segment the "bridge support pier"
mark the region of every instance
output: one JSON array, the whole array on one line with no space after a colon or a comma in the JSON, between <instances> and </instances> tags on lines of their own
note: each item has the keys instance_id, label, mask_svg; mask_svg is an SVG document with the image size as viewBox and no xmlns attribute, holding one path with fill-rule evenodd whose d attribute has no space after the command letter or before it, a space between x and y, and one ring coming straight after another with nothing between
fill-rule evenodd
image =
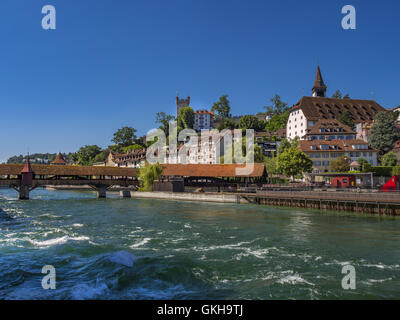
<instances>
[{"instance_id":1,"label":"bridge support pier","mask_svg":"<svg viewBox=\"0 0 400 320\"><path fill-rule=\"evenodd\" d=\"M18 191L18 199L21 200L29 200L30 186L23 185L19 187L17 191Z\"/></svg>"},{"instance_id":2,"label":"bridge support pier","mask_svg":"<svg viewBox=\"0 0 400 320\"><path fill-rule=\"evenodd\" d=\"M120 193L120 197L125 198L131 198L131 191L129 190L121 190Z\"/></svg>"},{"instance_id":3,"label":"bridge support pier","mask_svg":"<svg viewBox=\"0 0 400 320\"><path fill-rule=\"evenodd\" d=\"M106 186L101 186L96 188L97 194L97 198L106 198L106 194L107 188Z\"/></svg>"}]
</instances>

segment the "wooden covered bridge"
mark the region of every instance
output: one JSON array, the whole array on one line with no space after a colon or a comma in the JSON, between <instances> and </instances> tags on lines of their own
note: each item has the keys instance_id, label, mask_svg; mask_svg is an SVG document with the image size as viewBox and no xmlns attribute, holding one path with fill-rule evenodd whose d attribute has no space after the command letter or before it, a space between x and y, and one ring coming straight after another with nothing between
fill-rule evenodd
<instances>
[{"instance_id":1,"label":"wooden covered bridge","mask_svg":"<svg viewBox=\"0 0 400 320\"><path fill-rule=\"evenodd\" d=\"M129 187L134 186L138 186L137 169L131 168L105 167L53 165L31 165L28 158L25 164L0 164L0 186L5 186L15 189L19 195L19 199L29 199L29 192L38 187L52 185L87 185L97 192L99 198L106 198L106 191L113 186Z\"/></svg>"},{"instance_id":2,"label":"wooden covered bridge","mask_svg":"<svg viewBox=\"0 0 400 320\"><path fill-rule=\"evenodd\" d=\"M106 198L106 191L115 186L137 188L139 184L138 177L139 170L134 168L108 167L80 166L56 165L40 165L30 164L28 156L25 164L0 164L0 186L5 186L15 189L18 193L20 199L29 199L29 194L34 188L45 186L55 186L62 185L67 186L74 185L88 186L97 192L99 198ZM249 167L237 164L163 164L163 177L167 179L173 177L179 177L183 179L185 186L195 186L199 187L208 186L213 186L222 187L255 184L261 184L266 181L267 175L263 164L255 164Z\"/></svg>"}]
</instances>

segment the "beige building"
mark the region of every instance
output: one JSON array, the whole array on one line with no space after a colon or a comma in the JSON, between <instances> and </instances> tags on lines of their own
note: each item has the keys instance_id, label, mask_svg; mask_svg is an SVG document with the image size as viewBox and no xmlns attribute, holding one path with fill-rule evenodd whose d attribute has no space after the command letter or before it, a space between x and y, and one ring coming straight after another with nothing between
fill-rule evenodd
<instances>
[{"instance_id":1,"label":"beige building","mask_svg":"<svg viewBox=\"0 0 400 320\"><path fill-rule=\"evenodd\" d=\"M349 158L351 162L356 161L360 158L365 158L370 164L374 166L378 165L377 154L378 156L378 151L369 146L364 140L331 140L327 140L301 140L299 143L299 149L311 158L313 162L313 172L316 173L331 172L331 163L340 157L345 156Z\"/></svg>"},{"instance_id":2,"label":"beige building","mask_svg":"<svg viewBox=\"0 0 400 320\"><path fill-rule=\"evenodd\" d=\"M130 168L139 168L145 166L146 156L146 149L138 149L136 150L131 150L125 153L114 153L110 152L106 160L106 161L93 164L93 166L119 167Z\"/></svg>"}]
</instances>

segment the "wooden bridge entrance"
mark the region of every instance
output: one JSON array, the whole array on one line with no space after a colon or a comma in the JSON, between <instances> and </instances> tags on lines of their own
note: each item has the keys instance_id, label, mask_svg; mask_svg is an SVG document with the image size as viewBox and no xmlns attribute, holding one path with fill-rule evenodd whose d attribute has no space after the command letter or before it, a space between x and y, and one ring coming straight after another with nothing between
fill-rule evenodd
<instances>
[{"instance_id":1,"label":"wooden bridge entrance","mask_svg":"<svg viewBox=\"0 0 400 320\"><path fill-rule=\"evenodd\" d=\"M106 193L112 186L131 187L138 188L138 180L137 178L138 170L133 168L103 167L81 166L31 165L28 158L25 165L13 164L0 164L0 186L5 186L15 189L18 193L18 199L29 199L29 192L38 187L51 185L55 186L64 185L87 185L96 191L99 198L106 198Z\"/></svg>"}]
</instances>

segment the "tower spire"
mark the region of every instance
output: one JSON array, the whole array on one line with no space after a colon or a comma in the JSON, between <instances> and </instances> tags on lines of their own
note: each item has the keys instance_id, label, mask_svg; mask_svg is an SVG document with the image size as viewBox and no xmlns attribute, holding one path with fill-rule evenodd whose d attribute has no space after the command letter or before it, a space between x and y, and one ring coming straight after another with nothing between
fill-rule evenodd
<instances>
[{"instance_id":1,"label":"tower spire","mask_svg":"<svg viewBox=\"0 0 400 320\"><path fill-rule=\"evenodd\" d=\"M327 87L324 82L322 76L319 65L318 64L317 72L313 88L312 89L312 96L315 97L325 97L326 95L326 91Z\"/></svg>"}]
</instances>

